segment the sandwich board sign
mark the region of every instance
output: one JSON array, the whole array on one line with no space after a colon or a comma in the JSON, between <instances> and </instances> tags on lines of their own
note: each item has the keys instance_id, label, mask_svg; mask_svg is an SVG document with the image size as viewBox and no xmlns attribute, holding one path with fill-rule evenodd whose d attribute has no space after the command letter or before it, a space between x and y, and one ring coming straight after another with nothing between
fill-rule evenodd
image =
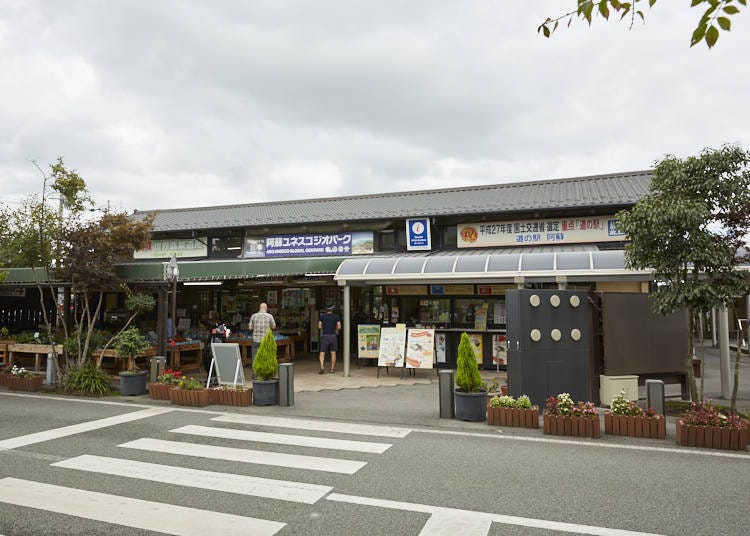
<instances>
[{"instance_id":1,"label":"sandwich board sign","mask_svg":"<svg viewBox=\"0 0 750 536\"><path fill-rule=\"evenodd\" d=\"M212 359L209 371L207 383L207 387L213 372L216 375L219 385L245 385L244 371L239 346L237 343L211 343Z\"/></svg>"}]
</instances>

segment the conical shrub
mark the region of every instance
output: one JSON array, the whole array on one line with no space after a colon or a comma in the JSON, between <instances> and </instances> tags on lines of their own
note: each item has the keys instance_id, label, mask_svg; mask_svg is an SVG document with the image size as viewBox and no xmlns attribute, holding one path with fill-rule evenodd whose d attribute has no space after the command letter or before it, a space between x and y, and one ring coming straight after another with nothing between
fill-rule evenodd
<instances>
[{"instance_id":1,"label":"conical shrub","mask_svg":"<svg viewBox=\"0 0 750 536\"><path fill-rule=\"evenodd\" d=\"M477 391L481 388L482 380L472 345L467 333L462 333L460 342L458 349L456 379L456 383L462 392L472 392Z\"/></svg>"},{"instance_id":2,"label":"conical shrub","mask_svg":"<svg viewBox=\"0 0 750 536\"><path fill-rule=\"evenodd\" d=\"M277 346L272 331L268 330L261 342L252 365L255 378L261 381L265 381L270 379L276 377L278 371Z\"/></svg>"}]
</instances>

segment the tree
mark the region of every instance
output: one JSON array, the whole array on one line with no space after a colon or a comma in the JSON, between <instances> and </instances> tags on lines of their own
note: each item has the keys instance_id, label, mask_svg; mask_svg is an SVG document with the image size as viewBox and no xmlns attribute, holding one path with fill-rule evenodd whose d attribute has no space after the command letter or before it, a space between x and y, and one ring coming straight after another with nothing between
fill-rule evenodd
<instances>
[{"instance_id":1,"label":"tree","mask_svg":"<svg viewBox=\"0 0 750 536\"><path fill-rule=\"evenodd\" d=\"M66 168L61 156L50 167L50 173L46 172L34 162L43 177L41 196L30 195L18 210L0 209L0 260L5 266L32 267L42 306L44 325L50 340L54 340L52 324L47 314L44 295L47 291L52 303L57 303L57 281L71 282L76 304L73 320L76 328L72 335L68 333L68 326L62 322L63 335L66 340L66 368L84 366L91 354L91 344L95 323L101 310L105 291L125 289L128 294L126 304L131 314L123 329L127 327L139 312L153 308L153 299L149 296L132 294L116 274L115 267L118 262L132 257L132 250L142 248L151 237L152 219L136 222L123 213L108 212L92 220L87 209L93 205L84 179L75 171ZM56 211L50 204L50 200L56 193L58 202ZM71 335L76 340L68 341Z\"/></svg>"},{"instance_id":2,"label":"tree","mask_svg":"<svg viewBox=\"0 0 750 536\"><path fill-rule=\"evenodd\" d=\"M750 152L738 146L725 146L719 149L706 149L699 155L681 159L671 155L656 163L649 193L630 209L618 214L620 225L630 240L625 249L628 266L637 269L653 269L657 287L651 294L653 310L665 315L682 308L688 308L688 354L684 357L693 401L698 399L692 367L694 312L733 304L734 297L750 292L750 272L738 268L739 264L747 262L749 255L740 253L750 229Z\"/></svg>"},{"instance_id":3,"label":"tree","mask_svg":"<svg viewBox=\"0 0 750 536\"><path fill-rule=\"evenodd\" d=\"M458 349L456 377L455 382L463 392L469 393L478 391L482 385L482 381L473 347L467 333L462 333Z\"/></svg>"},{"instance_id":4,"label":"tree","mask_svg":"<svg viewBox=\"0 0 750 536\"><path fill-rule=\"evenodd\" d=\"M645 15L640 7L648 3L649 9L655 4L657 0L632 0L628 2L622 2L618 0L577 0L577 9L553 18L549 16L536 30L548 38L558 28L560 23L567 21L567 26L570 26L574 18L584 19L590 25L594 17L599 16L609 20L610 14L619 13L621 20L628 17L631 29L637 17L645 23ZM692 0L691 7L706 8L691 36L691 47L703 41L710 49L716 44L721 31L731 31L731 21L729 17L739 13L738 4L747 7L747 0Z\"/></svg>"}]
</instances>

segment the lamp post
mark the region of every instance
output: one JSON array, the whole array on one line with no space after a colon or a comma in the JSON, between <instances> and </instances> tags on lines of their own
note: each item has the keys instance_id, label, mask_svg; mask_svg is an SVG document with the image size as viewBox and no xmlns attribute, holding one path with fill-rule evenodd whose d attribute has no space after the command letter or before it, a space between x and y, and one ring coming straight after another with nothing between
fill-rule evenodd
<instances>
[{"instance_id":1,"label":"lamp post","mask_svg":"<svg viewBox=\"0 0 750 536\"><path fill-rule=\"evenodd\" d=\"M165 267L164 276L165 280L171 280L172 286L171 307L170 305L172 324L170 332L166 335L169 339L176 330L176 306L177 284L179 276L179 268L177 262L176 255L172 254L169 262Z\"/></svg>"}]
</instances>

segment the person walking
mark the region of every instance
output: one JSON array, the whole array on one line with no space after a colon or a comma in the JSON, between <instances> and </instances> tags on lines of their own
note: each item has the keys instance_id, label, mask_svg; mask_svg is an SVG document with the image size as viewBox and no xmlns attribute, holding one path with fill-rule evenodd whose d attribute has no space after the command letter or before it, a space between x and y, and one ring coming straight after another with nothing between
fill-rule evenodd
<instances>
[{"instance_id":1,"label":"person walking","mask_svg":"<svg viewBox=\"0 0 750 536\"><path fill-rule=\"evenodd\" d=\"M251 346L251 365L254 360L261 342L268 331L276 328L276 324L272 315L267 312L267 304L262 302L259 306L259 310L250 317L248 329L252 331L253 342Z\"/></svg>"},{"instance_id":2,"label":"person walking","mask_svg":"<svg viewBox=\"0 0 750 536\"><path fill-rule=\"evenodd\" d=\"M338 347L338 333L341 329L341 321L340 316L334 313L335 305L330 305L320 317L318 324L318 328L321 334L319 359L320 363L320 369L319 374L323 374L325 370L324 364L326 351L330 351L331 355L331 364L330 373L335 373L336 355Z\"/></svg>"}]
</instances>

